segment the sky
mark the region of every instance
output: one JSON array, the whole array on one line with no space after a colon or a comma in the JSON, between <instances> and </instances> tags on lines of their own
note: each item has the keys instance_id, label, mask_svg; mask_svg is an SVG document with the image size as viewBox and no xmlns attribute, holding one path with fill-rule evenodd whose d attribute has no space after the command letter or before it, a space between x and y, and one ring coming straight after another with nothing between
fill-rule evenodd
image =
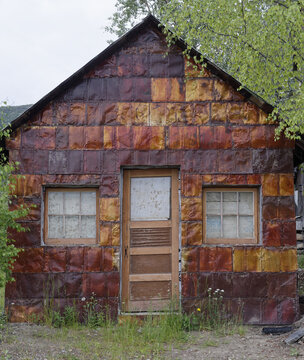
<instances>
[{"instance_id":1,"label":"sky","mask_svg":"<svg viewBox=\"0 0 304 360\"><path fill-rule=\"evenodd\" d=\"M33 104L45 95L102 51L108 46L107 40L116 39L103 28L109 24L108 18L115 12L115 0L0 0L0 44L1 48L0 65L0 104L4 101L11 105Z\"/></svg>"}]
</instances>

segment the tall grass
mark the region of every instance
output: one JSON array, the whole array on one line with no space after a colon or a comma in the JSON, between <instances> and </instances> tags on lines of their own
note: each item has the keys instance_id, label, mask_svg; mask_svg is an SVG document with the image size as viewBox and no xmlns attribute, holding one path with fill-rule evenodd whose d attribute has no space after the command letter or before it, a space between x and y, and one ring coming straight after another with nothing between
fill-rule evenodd
<instances>
[{"instance_id":1,"label":"tall grass","mask_svg":"<svg viewBox=\"0 0 304 360\"><path fill-rule=\"evenodd\" d=\"M103 330L104 343L100 345L100 350L106 348L109 358L114 359L134 358L144 356L155 359L162 358L161 355L164 351L170 349L172 344L185 343L189 338L189 333L183 329L183 321L181 316L177 314L165 314L156 316L150 315L143 320L134 319L130 318L125 320L119 325L113 323L107 324Z\"/></svg>"}]
</instances>

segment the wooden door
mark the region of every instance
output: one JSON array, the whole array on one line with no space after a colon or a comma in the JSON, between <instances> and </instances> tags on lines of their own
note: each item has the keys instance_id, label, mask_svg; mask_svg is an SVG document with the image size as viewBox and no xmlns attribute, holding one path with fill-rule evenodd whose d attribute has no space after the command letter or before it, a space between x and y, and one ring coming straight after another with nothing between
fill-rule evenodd
<instances>
[{"instance_id":1,"label":"wooden door","mask_svg":"<svg viewBox=\"0 0 304 360\"><path fill-rule=\"evenodd\" d=\"M172 298L177 300L179 292L178 279L178 218L179 214L178 191L178 169L156 169L152 170L128 170L124 171L123 195L123 231L122 254L122 311L139 312L163 310L167 308Z\"/></svg>"}]
</instances>

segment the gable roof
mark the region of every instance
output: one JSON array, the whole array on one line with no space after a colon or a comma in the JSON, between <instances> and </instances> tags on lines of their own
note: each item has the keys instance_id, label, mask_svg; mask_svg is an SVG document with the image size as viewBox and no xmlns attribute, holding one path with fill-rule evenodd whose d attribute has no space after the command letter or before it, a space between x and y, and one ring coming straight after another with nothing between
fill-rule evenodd
<instances>
[{"instance_id":1,"label":"gable roof","mask_svg":"<svg viewBox=\"0 0 304 360\"><path fill-rule=\"evenodd\" d=\"M97 65L110 57L125 45L142 30L149 26L154 27L158 29L163 27L160 21L151 14L146 17L138 24L117 40L110 45L103 51L86 64L51 91L13 121L10 124L12 131L26 122L33 115L44 108L46 105L78 81L82 79L83 76ZM259 96L245 87L244 87L239 90L241 83L209 60L204 57L204 62L206 63L206 67L210 72L229 84L245 98L245 100L249 100L255 104L268 114L273 110L273 107ZM178 39L176 45L183 50L187 48L186 44L182 39ZM190 52L190 56L201 58L202 55L196 50L193 47Z\"/></svg>"}]
</instances>

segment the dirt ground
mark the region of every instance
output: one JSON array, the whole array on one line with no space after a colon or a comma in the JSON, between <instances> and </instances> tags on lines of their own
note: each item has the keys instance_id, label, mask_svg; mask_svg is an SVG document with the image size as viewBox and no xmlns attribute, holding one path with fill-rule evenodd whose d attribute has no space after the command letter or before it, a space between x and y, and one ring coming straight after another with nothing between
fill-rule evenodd
<instances>
[{"instance_id":1,"label":"dirt ground","mask_svg":"<svg viewBox=\"0 0 304 360\"><path fill-rule=\"evenodd\" d=\"M276 359L280 360L291 359L304 359L304 340L289 346L282 342L288 335L262 335L262 327L246 327L243 335L236 334L227 336L219 336L211 332L192 332L187 343L181 343L166 349L164 353L148 357L143 355L130 357L127 353L116 359L138 359L142 360L163 359L198 360L237 360ZM8 324L6 328L0 331L0 360L75 360L108 359L109 357L104 355L101 347L98 353L90 351L90 346L79 346L80 338L93 339L100 342L106 341L102 336L102 329L98 330L91 329L73 330L65 329L65 331L38 325L22 324Z\"/></svg>"}]
</instances>

